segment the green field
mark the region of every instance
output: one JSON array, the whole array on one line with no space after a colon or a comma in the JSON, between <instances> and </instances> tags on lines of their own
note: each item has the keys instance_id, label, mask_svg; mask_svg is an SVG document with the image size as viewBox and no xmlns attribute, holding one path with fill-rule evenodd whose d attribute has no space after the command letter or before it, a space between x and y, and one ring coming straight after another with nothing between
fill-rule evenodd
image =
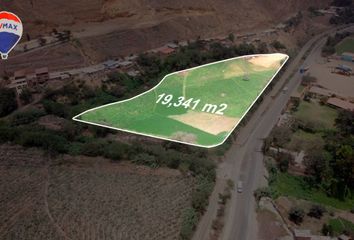
<instances>
[{"instance_id":1,"label":"green field","mask_svg":"<svg viewBox=\"0 0 354 240\"><path fill-rule=\"evenodd\" d=\"M297 111L294 114L295 118L305 123L309 123L313 125L315 129L320 131L321 130L331 129L335 128L334 124L338 114L338 112L334 109L324 105L320 105L320 104L315 102L311 102L301 101Z\"/></svg>"},{"instance_id":2,"label":"green field","mask_svg":"<svg viewBox=\"0 0 354 240\"><path fill-rule=\"evenodd\" d=\"M338 44L337 45L335 48L338 55L340 55L345 52L349 52L354 53L354 38L346 38Z\"/></svg>"},{"instance_id":3,"label":"green field","mask_svg":"<svg viewBox=\"0 0 354 240\"><path fill-rule=\"evenodd\" d=\"M74 120L96 125L143 135L206 147L213 147L223 143L265 88L287 60L287 55L281 54L266 54L264 55L248 56L226 60L174 73L168 75L154 88L142 94L127 100L106 105L86 111L74 117Z\"/></svg>"},{"instance_id":4,"label":"green field","mask_svg":"<svg viewBox=\"0 0 354 240\"><path fill-rule=\"evenodd\" d=\"M334 233L337 235L343 234L343 231L349 231L350 233L354 233L354 223L351 222L339 217L339 218L334 219L330 219L329 224L331 226L332 226Z\"/></svg>"},{"instance_id":5,"label":"green field","mask_svg":"<svg viewBox=\"0 0 354 240\"><path fill-rule=\"evenodd\" d=\"M354 199L347 199L343 201L329 196L323 191L319 189L310 188L308 183L306 182L304 177L299 176L295 176L287 173L277 173L276 180L271 187L275 190L276 194L283 196L288 196L306 200L310 201L324 205L333 207L338 209L349 210L354 206Z\"/></svg>"}]
</instances>

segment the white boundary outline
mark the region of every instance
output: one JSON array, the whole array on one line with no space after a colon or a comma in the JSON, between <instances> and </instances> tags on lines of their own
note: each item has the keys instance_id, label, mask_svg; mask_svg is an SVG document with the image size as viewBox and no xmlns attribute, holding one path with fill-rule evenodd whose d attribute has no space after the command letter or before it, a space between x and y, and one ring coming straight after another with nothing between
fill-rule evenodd
<instances>
[{"instance_id":1,"label":"white boundary outline","mask_svg":"<svg viewBox=\"0 0 354 240\"><path fill-rule=\"evenodd\" d=\"M272 53L270 54L257 54L240 56L223 60L210 63L191 68L175 72L165 75L161 81L155 86L151 89L131 98L116 102L107 104L87 110L73 117L72 120L88 124L107 128L121 131L135 134L154 138L164 140L185 144L193 146L201 147L206 148L212 148L221 145L228 139L231 134L249 111L268 86L283 67L290 57L286 54L280 53ZM275 54L280 54L286 56L285 60L263 89L255 99L239 120L234 127L224 139L221 143L214 145L210 145L206 146L206 145L195 144L167 138L137 132L124 129L117 128L101 124L86 121L78 119L77 118L82 115L88 112L93 111L97 109L112 105L121 103L132 100L145 94L155 90L168 76L176 74L184 71L191 70L203 67L210 65L224 62L241 58L261 56L277 55Z\"/></svg>"},{"instance_id":2,"label":"white boundary outline","mask_svg":"<svg viewBox=\"0 0 354 240\"><path fill-rule=\"evenodd\" d=\"M8 55L18 43L21 39L23 34L23 24L20 18L15 14L11 12L5 11L0 11L0 13L5 13L10 14L16 16L19 20L22 27L20 28L22 29L19 38L15 44L9 49L7 53L2 53L1 56L2 54L1 58L4 54L5 58L2 58L2 60L6 60Z\"/></svg>"}]
</instances>

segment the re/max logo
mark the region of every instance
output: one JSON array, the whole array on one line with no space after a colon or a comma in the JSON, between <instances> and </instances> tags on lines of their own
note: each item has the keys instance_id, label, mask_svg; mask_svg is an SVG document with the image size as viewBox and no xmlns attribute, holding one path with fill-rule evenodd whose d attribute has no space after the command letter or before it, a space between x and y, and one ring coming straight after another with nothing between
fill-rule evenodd
<instances>
[{"instance_id":1,"label":"re/max logo","mask_svg":"<svg viewBox=\"0 0 354 240\"><path fill-rule=\"evenodd\" d=\"M0 23L0 29L12 29L17 31L17 29L18 25L13 24L9 23Z\"/></svg>"}]
</instances>

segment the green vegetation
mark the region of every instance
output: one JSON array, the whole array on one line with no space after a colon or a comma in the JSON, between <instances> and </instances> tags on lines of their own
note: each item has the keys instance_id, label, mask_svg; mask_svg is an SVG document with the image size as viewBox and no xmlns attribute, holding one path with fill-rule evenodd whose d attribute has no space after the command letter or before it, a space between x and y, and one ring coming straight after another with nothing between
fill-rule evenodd
<instances>
[{"instance_id":1,"label":"green vegetation","mask_svg":"<svg viewBox=\"0 0 354 240\"><path fill-rule=\"evenodd\" d=\"M345 39L335 46L336 52L339 56L340 55L344 52L349 52L354 53L354 38L347 38Z\"/></svg>"},{"instance_id":2,"label":"green vegetation","mask_svg":"<svg viewBox=\"0 0 354 240\"><path fill-rule=\"evenodd\" d=\"M272 184L271 188L274 193L273 197L283 196L287 196L294 197L300 199L304 199L312 202L337 208L345 210L350 210L354 203L354 199L347 199L343 201L336 198L328 196L322 189L312 188L305 177L297 176L292 175L288 173L277 173L276 180L274 184Z\"/></svg>"},{"instance_id":3,"label":"green vegetation","mask_svg":"<svg viewBox=\"0 0 354 240\"><path fill-rule=\"evenodd\" d=\"M1 88L0 91L0 117L6 116L7 115L14 111L17 108L16 97L15 91L13 89Z\"/></svg>"},{"instance_id":4,"label":"green vegetation","mask_svg":"<svg viewBox=\"0 0 354 240\"><path fill-rule=\"evenodd\" d=\"M279 41L278 40L274 40L271 44L271 46L275 48L277 50L287 49L286 48L286 46Z\"/></svg>"},{"instance_id":5,"label":"green vegetation","mask_svg":"<svg viewBox=\"0 0 354 240\"><path fill-rule=\"evenodd\" d=\"M146 92L139 97L101 107L101 108L89 110L78 116L76 120L92 123L145 135L191 143L208 147L217 145L223 142L233 128L277 71L282 62L286 60L286 55L276 55L276 60L272 59L273 55L267 55L268 60L274 62L274 66L268 68L259 66L244 58L233 59L205 66L167 75L161 83L152 91ZM218 125L218 120L232 121L226 129L222 129L218 131L219 126L204 125L213 115L202 109L207 104L217 107L226 104L227 108L221 115L214 115L219 118L214 122ZM186 102L190 98L190 104L179 107L174 107L182 96ZM180 120L174 119L178 116L189 118L193 114L193 120ZM170 95L169 107L162 102ZM116 76L117 81L125 81L123 76ZM193 104L197 99L200 103L194 109ZM243 80L246 74L249 80Z\"/></svg>"},{"instance_id":6,"label":"green vegetation","mask_svg":"<svg viewBox=\"0 0 354 240\"><path fill-rule=\"evenodd\" d=\"M349 32L339 33L338 32L334 35L336 36L330 36L328 37L325 45L322 49L322 55L324 56L328 56L333 54L336 53L336 45L342 41L344 39L349 36L350 36L350 34Z\"/></svg>"},{"instance_id":7,"label":"green vegetation","mask_svg":"<svg viewBox=\"0 0 354 240\"><path fill-rule=\"evenodd\" d=\"M354 223L353 223L342 218L336 218L334 219L330 219L328 224L333 230L333 232L337 235L344 234L342 233L350 234L354 234Z\"/></svg>"},{"instance_id":8,"label":"green vegetation","mask_svg":"<svg viewBox=\"0 0 354 240\"><path fill-rule=\"evenodd\" d=\"M318 131L325 130L334 129L335 120L338 115L336 110L327 106L322 106L315 102L311 102L301 101L297 111L294 114L295 117L299 124L303 128L308 128L314 131Z\"/></svg>"},{"instance_id":9,"label":"green vegetation","mask_svg":"<svg viewBox=\"0 0 354 240\"><path fill-rule=\"evenodd\" d=\"M292 207L289 212L289 217L288 215L289 220L290 220L295 223L298 224L300 224L302 222L305 215L305 211L301 208L297 207Z\"/></svg>"}]
</instances>

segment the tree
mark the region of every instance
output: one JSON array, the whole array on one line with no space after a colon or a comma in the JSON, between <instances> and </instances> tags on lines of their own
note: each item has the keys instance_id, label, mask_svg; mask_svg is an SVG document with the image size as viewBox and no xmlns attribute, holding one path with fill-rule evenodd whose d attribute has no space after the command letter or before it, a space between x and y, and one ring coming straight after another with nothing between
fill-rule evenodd
<instances>
[{"instance_id":1,"label":"tree","mask_svg":"<svg viewBox=\"0 0 354 240\"><path fill-rule=\"evenodd\" d=\"M234 42L235 38L234 34L232 33L231 32L228 36L228 39L232 42Z\"/></svg>"},{"instance_id":2,"label":"tree","mask_svg":"<svg viewBox=\"0 0 354 240\"><path fill-rule=\"evenodd\" d=\"M279 127L275 127L272 132L271 135L271 136L273 140L273 144L277 147L281 147L285 145L286 143L290 141L291 133L291 129L285 126L281 126Z\"/></svg>"},{"instance_id":3,"label":"tree","mask_svg":"<svg viewBox=\"0 0 354 240\"><path fill-rule=\"evenodd\" d=\"M279 41L278 40L274 40L271 44L271 46L275 48L277 50L286 49L286 46Z\"/></svg>"},{"instance_id":4,"label":"tree","mask_svg":"<svg viewBox=\"0 0 354 240\"><path fill-rule=\"evenodd\" d=\"M282 152L279 152L276 157L276 160L278 168L281 172L287 172L288 169L291 162L293 162L293 156L291 154Z\"/></svg>"},{"instance_id":5,"label":"tree","mask_svg":"<svg viewBox=\"0 0 354 240\"><path fill-rule=\"evenodd\" d=\"M258 46L257 48L257 52L262 54L270 52L269 51L267 44L265 42L261 42Z\"/></svg>"},{"instance_id":6,"label":"tree","mask_svg":"<svg viewBox=\"0 0 354 240\"><path fill-rule=\"evenodd\" d=\"M27 104L31 102L32 100L32 93L28 90L30 89L26 88L24 89L23 89L19 97L21 98L19 99L23 102L21 103Z\"/></svg>"},{"instance_id":7,"label":"tree","mask_svg":"<svg viewBox=\"0 0 354 240\"><path fill-rule=\"evenodd\" d=\"M331 158L330 154L322 149L312 149L312 150L308 152L306 156L304 157L303 164L305 165L306 169L306 174L308 174L313 177L314 180L316 184L324 183L327 182L331 181L331 176L332 176L330 167L329 163L331 159Z\"/></svg>"},{"instance_id":8,"label":"tree","mask_svg":"<svg viewBox=\"0 0 354 240\"><path fill-rule=\"evenodd\" d=\"M332 225L323 224L322 229L321 231L323 235L328 236L333 236L334 232Z\"/></svg>"},{"instance_id":9,"label":"tree","mask_svg":"<svg viewBox=\"0 0 354 240\"><path fill-rule=\"evenodd\" d=\"M314 218L321 219L321 218L326 211L326 210L323 206L317 205L313 205L310 209L307 215Z\"/></svg>"},{"instance_id":10,"label":"tree","mask_svg":"<svg viewBox=\"0 0 354 240\"><path fill-rule=\"evenodd\" d=\"M336 126L340 129L341 134L345 136L353 135L354 133L354 112L350 111L342 110L344 111L341 111L335 121Z\"/></svg>"},{"instance_id":11,"label":"tree","mask_svg":"<svg viewBox=\"0 0 354 240\"><path fill-rule=\"evenodd\" d=\"M0 88L0 117L6 116L7 115L12 112L17 108L16 95L14 89Z\"/></svg>"},{"instance_id":12,"label":"tree","mask_svg":"<svg viewBox=\"0 0 354 240\"><path fill-rule=\"evenodd\" d=\"M289 220L290 220L296 224L301 224L305 215L305 214L304 210L298 207L292 207L289 212Z\"/></svg>"}]
</instances>

